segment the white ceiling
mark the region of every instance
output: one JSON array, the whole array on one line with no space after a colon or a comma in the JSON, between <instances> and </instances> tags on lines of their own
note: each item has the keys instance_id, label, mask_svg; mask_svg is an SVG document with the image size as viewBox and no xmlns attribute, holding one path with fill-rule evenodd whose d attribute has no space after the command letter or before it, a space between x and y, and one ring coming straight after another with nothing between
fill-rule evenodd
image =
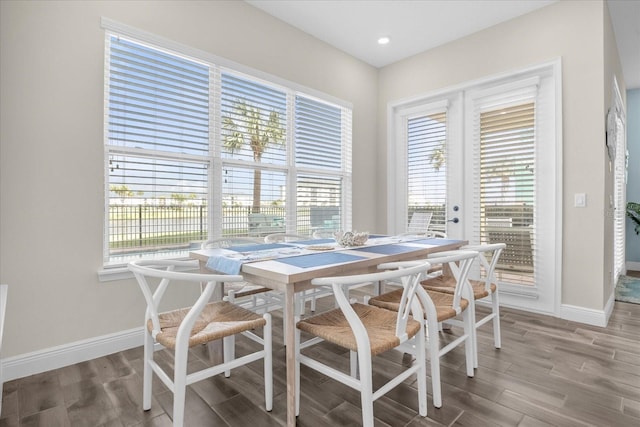
<instances>
[{"instance_id":1,"label":"white ceiling","mask_svg":"<svg viewBox=\"0 0 640 427\"><path fill-rule=\"evenodd\" d=\"M343 51L376 67L381 67L527 13L555 2L556 0L337 0L245 0L246 2L287 23ZM609 0L609 6L613 21L626 82L628 88L640 88L640 0ZM379 36L391 36L391 43L383 46L376 44Z\"/></svg>"}]
</instances>

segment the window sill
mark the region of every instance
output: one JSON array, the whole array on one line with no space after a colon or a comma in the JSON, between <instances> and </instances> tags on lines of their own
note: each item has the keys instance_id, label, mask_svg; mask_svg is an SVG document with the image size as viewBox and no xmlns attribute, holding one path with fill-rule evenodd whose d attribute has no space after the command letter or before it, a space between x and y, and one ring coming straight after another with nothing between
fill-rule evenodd
<instances>
[{"instance_id":1,"label":"window sill","mask_svg":"<svg viewBox=\"0 0 640 427\"><path fill-rule=\"evenodd\" d=\"M106 265L97 272L98 276L99 282L105 282L125 280L134 278L134 275L128 269L126 264L118 263L120 264ZM193 261L193 268L184 268L176 269L176 271L189 271L198 270L199 266L197 261L191 258L183 256L170 258L159 256L155 259L172 259L186 261ZM153 258L155 257L145 257L145 259ZM141 259L139 256L135 259Z\"/></svg>"}]
</instances>

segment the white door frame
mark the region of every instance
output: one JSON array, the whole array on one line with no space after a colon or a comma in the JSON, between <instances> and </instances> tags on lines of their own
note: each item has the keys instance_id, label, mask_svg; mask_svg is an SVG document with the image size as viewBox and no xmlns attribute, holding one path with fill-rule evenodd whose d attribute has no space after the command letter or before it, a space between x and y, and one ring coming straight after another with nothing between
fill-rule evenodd
<instances>
[{"instance_id":1,"label":"white door frame","mask_svg":"<svg viewBox=\"0 0 640 427\"><path fill-rule=\"evenodd\" d=\"M467 90L524 78L543 72L552 76L547 80L550 100L553 110L550 114L554 123L547 131L554 147L549 146L545 153L549 155L544 172L538 174L543 181L537 183L547 189L544 209L551 209L550 219L541 224L547 236L553 236L540 243L539 249L551 255L544 265L544 271L536 272L538 281L548 286L543 288L528 286L501 286L501 304L531 311L554 315L560 315L562 275L562 113L561 59L556 60L511 73L506 73L440 90L436 92L389 103L387 107L387 142L388 167L387 210L388 219L387 228L390 234L404 231L407 216L406 171L406 151L403 124L410 115L423 111L426 105L448 100L449 104L447 113L448 123L456 123L454 116L459 113L459 123L447 128L447 142L457 139L465 141L468 131L463 124L467 121L464 103L460 112L456 113L456 102ZM447 169L449 190L461 195L468 186L469 174L465 174L464 143L447 145L447 162L452 161ZM447 217L453 217L452 207L457 204L461 209L454 214L460 219L459 227L449 222L446 230L451 238L464 238L469 232L469 218L465 218L465 210L472 207L469 197L463 196L458 200L447 200ZM449 179L456 169L461 179ZM459 191L454 189L460 185Z\"/></svg>"}]
</instances>

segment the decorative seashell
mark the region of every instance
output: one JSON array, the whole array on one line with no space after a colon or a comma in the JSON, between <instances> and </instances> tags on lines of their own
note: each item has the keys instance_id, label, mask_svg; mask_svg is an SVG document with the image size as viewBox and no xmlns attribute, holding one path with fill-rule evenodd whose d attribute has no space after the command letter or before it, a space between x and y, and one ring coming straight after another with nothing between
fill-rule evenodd
<instances>
[{"instance_id":1,"label":"decorative seashell","mask_svg":"<svg viewBox=\"0 0 640 427\"><path fill-rule=\"evenodd\" d=\"M334 235L336 241L339 245L343 247L362 246L368 239L369 233L367 232L348 231L344 232L338 230Z\"/></svg>"}]
</instances>

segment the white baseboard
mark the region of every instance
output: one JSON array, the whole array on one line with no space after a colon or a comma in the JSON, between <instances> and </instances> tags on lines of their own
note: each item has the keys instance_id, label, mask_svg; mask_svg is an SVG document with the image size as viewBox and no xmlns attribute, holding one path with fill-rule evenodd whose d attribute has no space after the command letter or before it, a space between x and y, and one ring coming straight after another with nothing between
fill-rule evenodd
<instances>
[{"instance_id":1,"label":"white baseboard","mask_svg":"<svg viewBox=\"0 0 640 427\"><path fill-rule=\"evenodd\" d=\"M563 319L595 326L606 327L614 307L615 301L615 293L612 293L605 306L604 310L599 310L565 304L561 305L559 316Z\"/></svg>"},{"instance_id":2,"label":"white baseboard","mask_svg":"<svg viewBox=\"0 0 640 427\"><path fill-rule=\"evenodd\" d=\"M640 262L628 261L626 261L626 270L639 271L640 271Z\"/></svg>"},{"instance_id":3,"label":"white baseboard","mask_svg":"<svg viewBox=\"0 0 640 427\"><path fill-rule=\"evenodd\" d=\"M143 345L143 328L141 327L93 338L25 354L2 359L2 370L4 377L4 382L67 366ZM607 303L604 310L598 310L570 305L561 305L559 317L568 320L603 327L607 324L615 303L613 293Z\"/></svg>"},{"instance_id":4,"label":"white baseboard","mask_svg":"<svg viewBox=\"0 0 640 427\"><path fill-rule=\"evenodd\" d=\"M112 334L106 335L25 354L2 359L2 369L4 381L8 381L67 366L143 345L143 327L133 329Z\"/></svg>"}]
</instances>

